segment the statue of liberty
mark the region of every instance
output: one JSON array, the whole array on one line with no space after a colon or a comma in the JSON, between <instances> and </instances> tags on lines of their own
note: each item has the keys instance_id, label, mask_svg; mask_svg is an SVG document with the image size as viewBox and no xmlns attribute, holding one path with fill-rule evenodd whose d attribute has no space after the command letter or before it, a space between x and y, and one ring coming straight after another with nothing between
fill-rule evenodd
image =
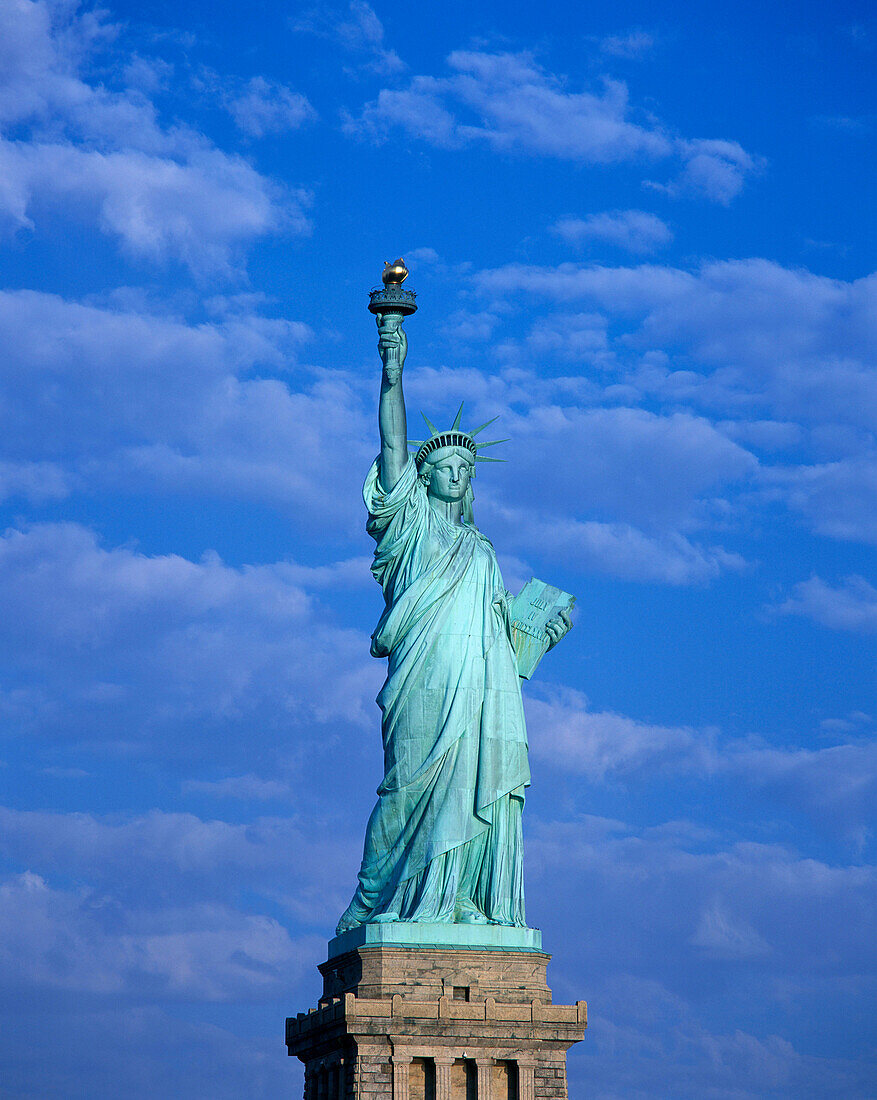
<instances>
[{"instance_id":1,"label":"statue of liberty","mask_svg":"<svg viewBox=\"0 0 877 1100\"><path fill-rule=\"evenodd\" d=\"M530 774L520 678L513 638L509 600L491 543L474 525L472 480L482 444L475 439L486 425L467 433L460 426L462 406L449 430L439 431L427 420L431 435L410 455L401 375L408 347L400 312L378 314L379 349L383 364L379 406L380 454L366 477L363 494L368 513L367 530L376 543L372 572L383 589L386 607L372 637L371 655L388 658L388 676L377 700L382 713L384 775L367 829L357 891L337 926L337 935L366 922L445 922L525 927L521 817ZM545 646L553 647L572 625L565 609L544 624Z\"/></svg>"}]
</instances>

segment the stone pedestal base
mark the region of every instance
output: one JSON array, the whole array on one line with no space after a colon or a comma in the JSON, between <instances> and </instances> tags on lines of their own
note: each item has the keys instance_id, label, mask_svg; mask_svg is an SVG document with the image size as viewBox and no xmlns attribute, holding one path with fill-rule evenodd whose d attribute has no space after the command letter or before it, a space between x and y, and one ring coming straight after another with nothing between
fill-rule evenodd
<instances>
[{"instance_id":1,"label":"stone pedestal base","mask_svg":"<svg viewBox=\"0 0 877 1100\"><path fill-rule=\"evenodd\" d=\"M566 1051L583 1037L587 1022L585 1001L572 1006L553 1005L545 973L550 956L537 949L514 950L429 946L380 945L352 947L320 966L325 988L317 1008L287 1020L286 1039L289 1052L305 1062L305 1100L559 1100L566 1097Z\"/></svg>"}]
</instances>

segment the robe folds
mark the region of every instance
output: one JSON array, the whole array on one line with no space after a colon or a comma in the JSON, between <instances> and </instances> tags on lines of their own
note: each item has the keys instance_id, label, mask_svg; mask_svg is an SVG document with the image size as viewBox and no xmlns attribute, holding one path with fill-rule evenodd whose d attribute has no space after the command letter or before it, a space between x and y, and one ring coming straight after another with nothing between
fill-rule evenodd
<instances>
[{"instance_id":1,"label":"robe folds","mask_svg":"<svg viewBox=\"0 0 877 1100\"><path fill-rule=\"evenodd\" d=\"M432 509L411 457L393 490L383 491L378 458L365 479L364 498L369 514L367 529L377 542L372 572L384 590L386 608L372 637L372 655L388 658L388 676L377 700L381 710L385 773L367 829L359 885L338 930L375 920L490 922L524 926L521 819L525 787L529 785L528 749L520 685L511 637L507 596L491 543L472 524L453 524Z\"/></svg>"}]
</instances>

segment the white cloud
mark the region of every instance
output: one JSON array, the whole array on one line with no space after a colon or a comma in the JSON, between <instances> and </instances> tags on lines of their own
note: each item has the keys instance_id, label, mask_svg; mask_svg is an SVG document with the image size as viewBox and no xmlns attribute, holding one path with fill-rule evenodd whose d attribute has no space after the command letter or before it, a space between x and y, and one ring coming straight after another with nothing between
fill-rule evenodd
<instances>
[{"instance_id":1,"label":"white cloud","mask_svg":"<svg viewBox=\"0 0 877 1100\"><path fill-rule=\"evenodd\" d=\"M290 786L295 792L295 815L288 817L255 816L243 824L155 810L145 814L107 815L24 811L0 807L0 851L9 865L32 870L48 880L86 884L95 895L112 895L115 904L126 908L183 911L197 905L234 911L241 891L273 908L276 904L304 927L328 934L349 900L361 854L361 828L369 809L361 791L348 791L334 783L341 801L329 806L321 796L310 799L299 775ZM226 797L242 798L258 810L266 790L217 788L213 783L190 780L185 787L189 802ZM302 755L301 775L323 792L337 771L337 754L325 762L313 744ZM351 829L346 818L352 804L361 810L362 819ZM252 781L257 777L244 776L235 778ZM264 759L267 745L258 750Z\"/></svg>"},{"instance_id":2,"label":"white cloud","mask_svg":"<svg viewBox=\"0 0 877 1100\"><path fill-rule=\"evenodd\" d=\"M586 574L592 572L632 581L673 585L705 584L724 573L742 570L747 564L741 556L718 547L702 547L676 532L659 535L650 535L629 524L569 519L563 516L537 514L530 510L501 508L492 504L487 513L493 527L502 524L504 543L523 552L566 563L567 567Z\"/></svg>"},{"instance_id":3,"label":"white cloud","mask_svg":"<svg viewBox=\"0 0 877 1100\"><path fill-rule=\"evenodd\" d=\"M213 797L249 800L271 800L280 799L289 800L293 793L289 784L275 779L265 779L250 773L245 775L231 776L218 780L186 780L183 785L183 790L190 793L203 794Z\"/></svg>"},{"instance_id":4,"label":"white cloud","mask_svg":"<svg viewBox=\"0 0 877 1100\"><path fill-rule=\"evenodd\" d=\"M610 352L606 317L596 313L554 313L547 316L537 317L523 341L505 341L494 345L494 355L508 363L519 361L538 363L550 359L575 362L580 368L586 364L602 369L615 365L613 353ZM494 317L494 325L499 321L496 315L487 314Z\"/></svg>"},{"instance_id":5,"label":"white cloud","mask_svg":"<svg viewBox=\"0 0 877 1100\"><path fill-rule=\"evenodd\" d=\"M554 904L559 909L567 896L580 899L565 912L567 922L597 919L604 939L580 946L575 954L620 949L619 970L628 968L650 934L667 935L664 966L671 973L675 957L690 959L690 942L703 927L704 915L719 906L729 928L751 929L774 957L775 973L803 976L827 966L836 968L840 955L871 973L876 954L868 932L868 909L877 884L877 868L871 865L838 866L807 857L781 845L740 841L718 835L707 836L667 823L651 829L597 820L591 828L587 816L572 821L530 822L530 874L541 883L564 878ZM827 943L806 908L814 905L829 907L844 924L835 943ZM635 918L612 931L623 911Z\"/></svg>"},{"instance_id":6,"label":"white cloud","mask_svg":"<svg viewBox=\"0 0 877 1100\"><path fill-rule=\"evenodd\" d=\"M97 225L103 232L118 239L130 256L151 261L178 260L198 273L231 271L240 248L257 237L283 229L298 233L308 230L304 194L283 192L242 159L223 153L202 135L182 125L163 127L136 71L139 87L116 90L87 80L83 74L86 60L115 36L100 15L38 0L16 0L0 7L0 36L4 77L0 86L0 125L5 124L9 134L0 140L0 217L12 228L34 228L34 212L49 203Z\"/></svg>"},{"instance_id":7,"label":"white cloud","mask_svg":"<svg viewBox=\"0 0 877 1100\"><path fill-rule=\"evenodd\" d=\"M612 267L566 263L552 267L511 263L498 268L482 270L474 275L477 286L487 295L503 300L508 296L523 292L544 300L567 303L589 299L620 314L644 312L680 299L690 287L696 284L696 278L691 273L675 268L644 264L636 267Z\"/></svg>"},{"instance_id":8,"label":"white cloud","mask_svg":"<svg viewBox=\"0 0 877 1100\"><path fill-rule=\"evenodd\" d=\"M350 520L359 509L359 473L371 463L374 445L365 379L355 372L289 372L290 385L252 374L287 368L310 331L301 325L231 310L213 324L188 325L171 317L85 305L31 292L0 293L0 336L6 349L1 420L9 461L52 464L44 490L62 494L66 485L173 493L203 492L267 502L284 509L304 528ZM551 378L512 365L524 355L539 362L547 356L598 365L611 361L604 317L582 312L537 323L519 348L501 346L497 353L513 364L499 373L419 370L410 383L412 407L430 408L437 394L444 402L450 383L475 403L471 415L487 420L504 404L519 403L529 412L505 415L501 431L517 441L515 505L535 507L550 522L551 500L545 497L544 461L556 462L559 479L551 496L564 502L564 518L547 547L565 536L588 547L582 560L621 575L707 578L740 560L719 550L697 548L678 528L700 522L713 497L725 486L750 479L758 468L753 457L702 418L680 413L665 417L630 408L594 409L558 406L557 400L590 401L601 396L595 384L578 376ZM350 585L362 562L332 568L326 578L336 584ZM18 469L9 487L37 492L33 477ZM577 445L575 465L569 465L570 444ZM654 565L634 563L657 556ZM301 583L319 584L316 574Z\"/></svg>"},{"instance_id":9,"label":"white cloud","mask_svg":"<svg viewBox=\"0 0 877 1100\"><path fill-rule=\"evenodd\" d=\"M679 149L686 165L676 181L665 188L670 194L687 191L728 206L742 189L747 179L763 166L763 161L748 154L738 142L725 140L701 139L680 142Z\"/></svg>"},{"instance_id":10,"label":"white cloud","mask_svg":"<svg viewBox=\"0 0 877 1100\"><path fill-rule=\"evenodd\" d=\"M730 438L743 444L747 444L761 451L768 452L787 450L799 445L805 440L804 432L800 425L789 421L763 420L741 420L719 421L715 427Z\"/></svg>"},{"instance_id":11,"label":"white cloud","mask_svg":"<svg viewBox=\"0 0 877 1100\"><path fill-rule=\"evenodd\" d=\"M309 923L330 922L343 907L339 893L347 889L354 878L359 837L339 824L334 806L306 817L256 817L242 825L215 819L205 820L191 813L151 812L139 815L107 815L29 811L0 807L0 850L9 862L34 869L47 878L66 875L130 902L152 895L155 904L165 905L171 897L179 906L200 901L233 906L242 887L265 896L300 891L302 898L324 895L313 909ZM216 795L215 784L192 781L188 793ZM351 881L341 881L346 868ZM237 779L256 780L253 775ZM305 801L299 792L299 806Z\"/></svg>"},{"instance_id":12,"label":"white cloud","mask_svg":"<svg viewBox=\"0 0 877 1100\"><path fill-rule=\"evenodd\" d=\"M602 38L599 43L601 51L610 56L626 59L638 59L650 53L655 45L655 38L650 34L641 30L635 30L623 35L612 35Z\"/></svg>"},{"instance_id":13,"label":"white cloud","mask_svg":"<svg viewBox=\"0 0 877 1100\"><path fill-rule=\"evenodd\" d=\"M806 617L832 629L865 633L877 631L877 588L860 576L847 577L841 585L833 586L816 576L794 585L793 595L779 605L777 610L782 613Z\"/></svg>"},{"instance_id":14,"label":"white cloud","mask_svg":"<svg viewBox=\"0 0 877 1100\"><path fill-rule=\"evenodd\" d=\"M294 381L298 348L312 336L306 325L232 309L214 323L187 324L174 317L70 302L51 295L25 291L0 293L0 335L5 351L0 378L2 424L11 489L60 494L66 484L172 492L210 491L222 496L266 500L294 514L306 526L349 515L359 508L359 479L374 457L373 430L364 395L366 380L350 371L308 372ZM291 385L260 374L285 373ZM52 463L34 468L20 463Z\"/></svg>"},{"instance_id":15,"label":"white cloud","mask_svg":"<svg viewBox=\"0 0 877 1100\"><path fill-rule=\"evenodd\" d=\"M105 133L112 129L119 136L130 131L133 120L151 137L155 136L154 111L145 100L113 95L101 87L91 87L80 78L79 70L88 55L116 37L116 28L107 24L102 13L89 12L77 13L75 5L47 3L43 0L6 0L0 7L0 124L15 124L34 119L47 123L54 113L87 128L92 135L98 130Z\"/></svg>"},{"instance_id":16,"label":"white cloud","mask_svg":"<svg viewBox=\"0 0 877 1100\"><path fill-rule=\"evenodd\" d=\"M547 764L562 761L564 767L595 782L646 769L655 774L663 772L694 771L704 776L716 768L715 734L686 727L662 727L646 724L616 713L590 711L585 695L568 689L544 694L541 698L528 693L526 703L532 753Z\"/></svg>"},{"instance_id":17,"label":"white cloud","mask_svg":"<svg viewBox=\"0 0 877 1100\"><path fill-rule=\"evenodd\" d=\"M596 784L607 782L653 783L674 777L695 778L712 782L733 781L739 797L744 790L749 795L769 795L808 813L816 826L860 850L868 840L872 802L877 792L877 745L861 737L861 724L843 730L852 740L814 749L772 745L763 738L723 739L715 729L696 729L686 726L665 726L639 721L612 711L593 711L582 693L563 688L540 688L536 684L528 690L526 702L532 752L543 767L558 768Z\"/></svg>"},{"instance_id":18,"label":"white cloud","mask_svg":"<svg viewBox=\"0 0 877 1100\"><path fill-rule=\"evenodd\" d=\"M847 282L789 269L765 260L707 262L693 272L661 265L613 267L567 263L552 267L513 264L475 274L486 307L502 318L520 293L551 304L552 312L539 323L549 326L573 307L602 311L614 334L603 361L632 392L627 396L733 416L717 425L725 435L770 450L798 444L798 465L762 466L758 476L765 499L781 498L819 532L835 538L874 540L874 420L877 409L877 385L873 364L877 358L877 276ZM807 450L820 460L807 462Z\"/></svg>"},{"instance_id":19,"label":"white cloud","mask_svg":"<svg viewBox=\"0 0 877 1100\"><path fill-rule=\"evenodd\" d=\"M858 853L864 853L872 836L874 798L877 794L877 742L857 738L848 742L817 749L775 747L757 743L733 743L725 749L720 768L729 775L757 789L761 789L807 812L818 828L836 836Z\"/></svg>"},{"instance_id":20,"label":"white cloud","mask_svg":"<svg viewBox=\"0 0 877 1100\"><path fill-rule=\"evenodd\" d=\"M366 636L335 626L325 611L288 576L285 563L230 569L214 555L196 563L174 555L150 557L125 548L102 550L92 532L71 524L8 531L0 543L0 589L9 611L0 640L9 662L8 690L15 688L14 666L25 683L39 683L39 697L22 701L21 731L68 738L94 745L122 743L127 752L195 752L195 742L215 740L224 731L216 767L232 769L247 761L248 730L257 729L265 759L276 762L293 756L304 736L316 760L331 747L328 732L339 722L370 729L375 724L373 701L381 669L369 657ZM177 738L181 729L188 731L185 746ZM63 665L55 660L60 649L67 655ZM295 745L289 731L298 730Z\"/></svg>"},{"instance_id":21,"label":"white cloud","mask_svg":"<svg viewBox=\"0 0 877 1100\"><path fill-rule=\"evenodd\" d=\"M686 366L719 372L691 379L691 395L703 401L752 407L765 402L805 420L825 420L827 412L840 419L870 427L877 391L869 369L877 339L874 321L877 276L846 282L786 268L767 260L709 261L693 271L658 265L615 267L566 263L553 268L514 264L481 272L474 277L487 296L501 300L521 292L566 306L583 302L604 309L613 317L638 325L630 336L643 348L678 348L687 356ZM657 387L659 379L645 376L641 384Z\"/></svg>"},{"instance_id":22,"label":"white cloud","mask_svg":"<svg viewBox=\"0 0 877 1100\"><path fill-rule=\"evenodd\" d=\"M180 492L204 491L267 501L295 514L297 524L346 521L358 507L358 474L372 461L373 445L363 379L343 372L316 373L292 389L270 378L237 378L264 363L270 371L286 365L308 333L304 326L233 311L213 324L187 325L173 318L66 302L52 296L21 292L0 295L0 330L5 348L4 433L10 461L42 462L40 469L10 470L9 491L61 494L70 485ZM697 519L703 506L724 485L750 478L758 466L749 454L702 419L679 413L665 418L633 409L576 409L547 404L566 392L581 401L589 384L578 378L552 380L511 368L498 378L474 371L467 378L454 371L454 385L495 415L497 402L523 402L529 414L506 417L502 428L517 440L515 502L533 501L553 531L545 547L577 547L583 566L618 575L690 583L739 566L741 559L720 549L699 547L677 529ZM608 353L605 320L598 314L578 314L537 323L522 346L537 361L546 355L601 364ZM361 560L305 575L300 568L294 579L308 586L367 583L368 572ZM432 390L446 396L446 374L423 369L412 380L411 399L429 408ZM564 520L554 523L543 485L544 462L556 455ZM513 552L522 535L493 508L498 527L509 527L507 548ZM568 462L570 441L585 440L573 469Z\"/></svg>"},{"instance_id":23,"label":"white cloud","mask_svg":"<svg viewBox=\"0 0 877 1100\"><path fill-rule=\"evenodd\" d=\"M453 312L449 315L446 323L443 327L443 333L448 339L461 341L467 343L481 343L489 341L499 320L495 313L488 311L474 311L470 309L464 309Z\"/></svg>"},{"instance_id":24,"label":"white cloud","mask_svg":"<svg viewBox=\"0 0 877 1100\"><path fill-rule=\"evenodd\" d=\"M764 1042L780 1023L794 1035L788 1007L816 994L826 1011L859 1012L872 1000L877 986L871 916L877 887L877 867L865 864L842 866L809 857L782 845L754 842L688 828L686 822L640 827L582 817L572 821L528 821L528 916L537 923L550 910L540 894L548 892L555 936L565 942L565 972L589 981L579 995L587 995L598 1015L635 1026L637 1075L647 1073L642 1043L663 1045L683 1038L699 1068L700 1085L679 1095L704 1096L704 1079L713 1087L730 1088L733 1067L704 1056L713 1044L704 1029L714 998L718 975L732 983L738 995L760 1005L760 1012L749 1020ZM654 998L622 1004L607 994L606 985L631 982L661 985L675 1005L654 1016ZM745 1065L745 1080L735 1083L754 1099L764 1095L763 1066ZM692 965L698 955L704 965Z\"/></svg>"},{"instance_id":25,"label":"white cloud","mask_svg":"<svg viewBox=\"0 0 877 1100\"><path fill-rule=\"evenodd\" d=\"M372 7L363 0L351 0L345 17L323 8L308 12L292 23L293 30L312 33L332 39L352 56L361 58L363 66L367 71L388 75L398 73L406 68L405 64L395 51L385 45L385 29Z\"/></svg>"},{"instance_id":26,"label":"white cloud","mask_svg":"<svg viewBox=\"0 0 877 1100\"><path fill-rule=\"evenodd\" d=\"M674 584L705 583L727 570L744 569L745 561L738 553L693 536L734 510L723 498L757 479L758 460L702 418L684 412L663 416L627 406L588 408L608 395L581 373L558 377L542 372L538 365L548 358L603 365L612 356L606 349L605 322L597 315L555 315L537 323L521 343L506 342L495 349L507 366L492 374L470 368L453 371L418 370L407 393L413 408L431 409L451 392L468 395L464 424L482 422L506 407L493 432L514 441L514 464L484 467L476 483L476 516L501 550L537 560L561 561L568 567L632 579ZM536 365L523 370L520 361Z\"/></svg>"},{"instance_id":27,"label":"white cloud","mask_svg":"<svg viewBox=\"0 0 877 1100\"><path fill-rule=\"evenodd\" d=\"M442 89L437 81L432 77L415 76L406 90L382 89L374 102L365 105L359 118L347 114L344 118L344 130L349 134L366 134L379 141L385 140L391 127L398 126L413 136L420 138L438 147L452 149L457 148L464 142L453 113L445 108L440 101Z\"/></svg>"},{"instance_id":28,"label":"white cloud","mask_svg":"<svg viewBox=\"0 0 877 1100\"><path fill-rule=\"evenodd\" d=\"M832 538L873 544L877 543L877 454L869 447L868 452L833 462L808 465L767 468L764 472L764 482L768 490L778 488L792 509L804 515L815 530Z\"/></svg>"},{"instance_id":29,"label":"white cloud","mask_svg":"<svg viewBox=\"0 0 877 1100\"><path fill-rule=\"evenodd\" d=\"M494 54L471 50L451 52L446 61L453 74L445 77L416 75L404 89L383 88L376 99L364 106L358 118L347 117L347 130L384 141L393 127L399 127L413 137L443 148L459 148L478 141L502 152L521 152L587 164L646 163L677 156L685 162L681 184L665 188L672 192L684 187L725 203L739 190L745 176L757 165L737 142L714 140L689 141L672 137L664 126L643 111L631 107L626 84L604 77L600 91L570 91L567 81L544 70L529 52Z\"/></svg>"},{"instance_id":30,"label":"white cloud","mask_svg":"<svg viewBox=\"0 0 877 1100\"><path fill-rule=\"evenodd\" d=\"M141 91L146 95L154 94L165 89L174 73L174 66L169 62L161 58L153 56L146 57L135 53L131 55L130 59L124 67L124 80L127 87Z\"/></svg>"},{"instance_id":31,"label":"white cloud","mask_svg":"<svg viewBox=\"0 0 877 1100\"><path fill-rule=\"evenodd\" d=\"M456 51L447 58L454 75L446 78L416 76L406 90L382 89L377 100L367 105L355 127L380 137L388 126L399 125L413 135L441 146L454 147L481 140L501 151L520 149L531 153L590 163L605 163L662 157L670 153L670 141L659 128L632 122L626 87L622 82L606 80L601 93L568 93L561 82L540 68L529 54L490 54L474 51ZM472 113L471 123L455 116L445 103Z\"/></svg>"},{"instance_id":32,"label":"white cloud","mask_svg":"<svg viewBox=\"0 0 877 1100\"><path fill-rule=\"evenodd\" d=\"M821 1100L827 1095L867 1096L874 1066L865 1060L809 1055L803 1042L800 1049L778 1033L784 1004L774 1006L771 990L747 984L747 994L761 1005L770 1004L774 1010L768 1023L750 1017L745 1027L720 1032L710 1025L710 1010L702 1013L668 975L657 981L635 972L614 974L589 981L591 1027L586 1038L590 1051L572 1048L569 1060L570 1095L591 1095L600 1100L645 1099L665 1095L670 1087L675 1100L765 1100L765 1096L794 1096L800 1100ZM721 969L730 969L734 963L726 956ZM751 971L758 960L747 962Z\"/></svg>"},{"instance_id":33,"label":"white cloud","mask_svg":"<svg viewBox=\"0 0 877 1100\"><path fill-rule=\"evenodd\" d=\"M599 213L590 215L585 218L567 218L559 220L552 228L555 233L569 243L578 244L593 241L604 242L634 253L650 253L672 242L673 235L667 224L655 215L639 210L626 210Z\"/></svg>"},{"instance_id":34,"label":"white cloud","mask_svg":"<svg viewBox=\"0 0 877 1100\"><path fill-rule=\"evenodd\" d=\"M847 716L839 718L825 718L820 723L820 728L827 731L838 732L860 731L863 726L868 726L872 724L871 716L861 711L852 711Z\"/></svg>"},{"instance_id":35,"label":"white cloud","mask_svg":"<svg viewBox=\"0 0 877 1100\"><path fill-rule=\"evenodd\" d=\"M54 889L40 876L27 872L0 883L0 969L5 989L63 991L128 1000L141 997L211 1001L250 999L280 992L305 965L304 953L277 921L266 916L248 916L220 906L199 905L179 910L172 908L160 911L121 906L114 898L84 890Z\"/></svg>"},{"instance_id":36,"label":"white cloud","mask_svg":"<svg viewBox=\"0 0 877 1100\"><path fill-rule=\"evenodd\" d=\"M24 461L10 462L0 461L0 499L21 498L36 502L62 498L68 495L71 489L71 476L60 466L51 462L36 462Z\"/></svg>"},{"instance_id":37,"label":"white cloud","mask_svg":"<svg viewBox=\"0 0 877 1100\"><path fill-rule=\"evenodd\" d=\"M183 161L132 150L105 152L84 149L70 143L0 142L0 169L5 181L0 198L0 208L17 228L34 228L30 213L35 198L65 203L71 216L96 223L103 232L118 238L130 258L160 263L173 259L186 265L196 274L231 272L239 247L259 236L282 229L302 234L308 230L304 195L290 195L281 201L281 192L243 160L208 147L193 149Z\"/></svg>"},{"instance_id":38,"label":"white cloud","mask_svg":"<svg viewBox=\"0 0 877 1100\"><path fill-rule=\"evenodd\" d=\"M269 81L259 75L252 78L238 94L229 99L228 108L239 128L252 137L259 138L271 133L277 133L298 128L304 123L313 119L316 113L307 99L287 86Z\"/></svg>"},{"instance_id":39,"label":"white cloud","mask_svg":"<svg viewBox=\"0 0 877 1100\"><path fill-rule=\"evenodd\" d=\"M701 1096L707 1086L716 1096L761 1097L767 1080L796 1087L796 1095L817 1097L805 1082L856 1081L842 1062L808 1060L770 1032L783 1026L788 1001L816 995L827 1011L867 1004L873 990L873 952L869 918L876 882L872 866L836 867L775 845L739 842L679 820L644 829L592 816L548 823L531 817L527 832L531 920L538 920L542 897L550 891L555 939L563 943L566 966L554 982L556 999L590 998L598 1065L611 1064L605 1083L650 1090L655 1052L687 1067L680 1095ZM293 823L267 820L239 826L155 813L133 820L4 810L0 834L6 854L77 877L97 876L98 887L54 888L42 873L13 876L0 887L0 919L6 948L0 952L4 988L15 990L23 982L56 998L89 996L92 1007L110 1001L123 1022L127 1006L155 999L217 1002L271 999L302 983L301 974L321 949L316 938L293 940L271 917L236 912L220 899L204 902L204 873L228 889L259 887L287 869L300 905L312 878L337 867L325 835L299 836ZM720 965L743 997L756 999L774 1020L766 1030L760 1013L750 1017L749 1031L723 1035L705 1028L716 968L690 966L692 950ZM152 880L162 883L162 908L147 909L142 901ZM179 885L195 880L199 900L177 900ZM569 1062L573 1087L586 1071L580 1057ZM837 931L828 943L822 933L827 919ZM308 1003L298 993L291 1007Z\"/></svg>"},{"instance_id":40,"label":"white cloud","mask_svg":"<svg viewBox=\"0 0 877 1100\"><path fill-rule=\"evenodd\" d=\"M768 953L770 949L765 941L751 925L744 921L732 919L722 902L716 901L703 908L697 927L691 939L693 946L703 949L711 955L721 958L747 958L756 957Z\"/></svg>"},{"instance_id":41,"label":"white cloud","mask_svg":"<svg viewBox=\"0 0 877 1100\"><path fill-rule=\"evenodd\" d=\"M541 373L534 367L523 367L517 362L503 362L496 370L488 370L467 364L456 368L423 366L411 374L406 392L412 409L434 410L449 405L450 393L465 399L464 423L482 423L500 410L520 405L527 409L545 406L554 407L555 403L563 401L589 406L599 400L601 390L594 382L577 372L560 375ZM504 412L494 428L509 427L511 414ZM500 359L522 358L511 354L512 344L507 342ZM515 432L524 421L515 420ZM452 417L458 403L448 410Z\"/></svg>"},{"instance_id":42,"label":"white cloud","mask_svg":"<svg viewBox=\"0 0 877 1100\"><path fill-rule=\"evenodd\" d=\"M698 511L698 502L734 482L746 482L757 473L758 463L748 451L724 437L704 418L681 412L662 416L638 408L581 408L538 404L522 416L505 415L502 429L513 437L519 450L515 460L516 501L523 498L545 508L551 500L563 501L565 514L584 519L632 523L652 531L689 525ZM553 470L550 491L544 486L546 468Z\"/></svg>"},{"instance_id":43,"label":"white cloud","mask_svg":"<svg viewBox=\"0 0 877 1100\"><path fill-rule=\"evenodd\" d=\"M554 979L556 1000L587 996L592 1018L592 1056L570 1055L570 1089L605 1098L667 1095L669 1066L685 1068L672 1074L672 1095L689 1100L709 1095L724 1100L759 1100L773 1092L816 1099L831 1094L865 1096L873 1065L811 1056L793 1021L794 1006L815 997L823 1010L847 1020L867 1011L877 989L871 915L877 886L877 868L871 865L840 866L776 844L755 843L677 820L645 828L583 814L573 820L529 820L527 833L528 917L537 925L550 914L556 941L565 943L563 974ZM736 998L758 1006L743 1031L723 1033L713 1024L717 981L734 989ZM867 1023L852 1042L867 1050Z\"/></svg>"}]
</instances>

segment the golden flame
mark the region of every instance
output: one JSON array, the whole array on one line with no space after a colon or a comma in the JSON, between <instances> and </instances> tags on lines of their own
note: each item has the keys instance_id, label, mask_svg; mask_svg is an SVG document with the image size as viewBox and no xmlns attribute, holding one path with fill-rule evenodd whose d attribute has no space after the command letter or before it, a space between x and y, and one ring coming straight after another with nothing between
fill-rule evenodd
<instances>
[{"instance_id":1,"label":"golden flame","mask_svg":"<svg viewBox=\"0 0 877 1100\"><path fill-rule=\"evenodd\" d=\"M401 284L409 275L409 271L405 265L404 260L400 257L394 262L385 261L385 266L382 276L382 281L385 286L392 284L397 285Z\"/></svg>"}]
</instances>

